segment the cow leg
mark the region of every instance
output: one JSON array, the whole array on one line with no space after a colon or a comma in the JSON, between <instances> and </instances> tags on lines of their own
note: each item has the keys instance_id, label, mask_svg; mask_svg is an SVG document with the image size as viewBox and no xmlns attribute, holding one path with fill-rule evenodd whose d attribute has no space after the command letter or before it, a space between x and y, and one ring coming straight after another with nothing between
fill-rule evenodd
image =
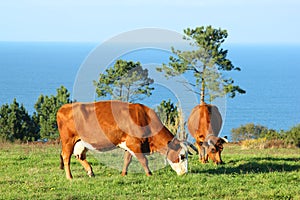
<instances>
[{"instance_id":1,"label":"cow leg","mask_svg":"<svg viewBox=\"0 0 300 200\"><path fill-rule=\"evenodd\" d=\"M138 160L141 164L144 169L147 176L151 176L152 174L152 173L149 168L148 165L148 161L144 154L142 153L137 153L136 156Z\"/></svg>"},{"instance_id":2,"label":"cow leg","mask_svg":"<svg viewBox=\"0 0 300 200\"><path fill-rule=\"evenodd\" d=\"M128 151L125 155L124 165L122 173L123 176L123 172L127 171L127 169L126 169L130 163L131 159L129 155L127 154L130 152L135 155L138 160L141 164L144 169L147 176L151 176L152 174L148 166L148 161L144 154L143 155L141 145L138 140L134 140L130 141L131 140L119 144L119 148L120 147ZM127 142L128 144L128 145L126 144Z\"/></svg>"},{"instance_id":3,"label":"cow leg","mask_svg":"<svg viewBox=\"0 0 300 200\"><path fill-rule=\"evenodd\" d=\"M207 157L205 151L206 151L205 147L204 147L200 144L197 142L196 145L198 149L199 159L200 162L202 163L206 163L208 162L208 158L205 157Z\"/></svg>"},{"instance_id":4,"label":"cow leg","mask_svg":"<svg viewBox=\"0 0 300 200\"><path fill-rule=\"evenodd\" d=\"M87 173L88 176L90 177L94 177L94 174L91 166L87 161L85 158L84 160L78 159L76 160L80 160L79 161L84 168Z\"/></svg>"},{"instance_id":5,"label":"cow leg","mask_svg":"<svg viewBox=\"0 0 300 200\"><path fill-rule=\"evenodd\" d=\"M70 180L73 178L71 173L70 166L70 160L72 153L72 149L70 150L63 150L61 154L62 160L63 158L63 163L66 174L66 178Z\"/></svg>"},{"instance_id":6,"label":"cow leg","mask_svg":"<svg viewBox=\"0 0 300 200\"><path fill-rule=\"evenodd\" d=\"M64 164L62 154L61 152L60 157L60 169L64 170L62 169L64 169Z\"/></svg>"},{"instance_id":7,"label":"cow leg","mask_svg":"<svg viewBox=\"0 0 300 200\"><path fill-rule=\"evenodd\" d=\"M76 142L74 148L73 153L75 156L75 157L81 164L83 166L89 177L94 177L94 173L93 173L91 165L87 162L86 157L86 153L88 150L82 143L80 140Z\"/></svg>"},{"instance_id":8,"label":"cow leg","mask_svg":"<svg viewBox=\"0 0 300 200\"><path fill-rule=\"evenodd\" d=\"M125 151L124 156L124 163L123 167L121 176L122 175L123 176L127 175L127 173L128 167L132 160L132 156L130 152L129 151Z\"/></svg>"}]
</instances>

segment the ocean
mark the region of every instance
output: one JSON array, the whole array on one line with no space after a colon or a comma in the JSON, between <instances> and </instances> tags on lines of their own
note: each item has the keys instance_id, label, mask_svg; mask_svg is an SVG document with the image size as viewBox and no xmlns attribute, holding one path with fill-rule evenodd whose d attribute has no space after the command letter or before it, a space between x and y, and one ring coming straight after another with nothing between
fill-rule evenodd
<instances>
[{"instance_id":1,"label":"ocean","mask_svg":"<svg viewBox=\"0 0 300 200\"><path fill-rule=\"evenodd\" d=\"M300 86L299 82L300 68L300 46L294 45L234 45L227 44L225 48L228 49L228 56L234 65L243 69L239 72L230 72L229 74L241 88L245 89L247 93L243 95L238 95L233 99L227 98L222 100L221 107L224 123L221 135L230 137L232 128L236 128L243 124L252 123L263 125L276 130L287 130L300 122ZM15 97L20 104L22 102L31 115L34 111L34 105L40 95L55 95L56 89L63 85L73 94L74 86L80 70L93 49L97 47L97 43L32 42L31 42L0 42L0 105L12 102ZM142 100L141 102L151 107L159 104L162 100L173 99L180 96L181 102L186 111L185 115L189 115L189 110L195 105L195 96L175 94L183 92L175 89L168 89L168 86L179 87L170 80L166 80L166 82L157 84L155 89L151 98ZM147 63L149 67L155 68L159 63L167 63L170 52L166 52L162 50L145 49L138 51L134 51L134 57L130 53L122 56L122 59L141 61L142 64Z\"/></svg>"}]
</instances>

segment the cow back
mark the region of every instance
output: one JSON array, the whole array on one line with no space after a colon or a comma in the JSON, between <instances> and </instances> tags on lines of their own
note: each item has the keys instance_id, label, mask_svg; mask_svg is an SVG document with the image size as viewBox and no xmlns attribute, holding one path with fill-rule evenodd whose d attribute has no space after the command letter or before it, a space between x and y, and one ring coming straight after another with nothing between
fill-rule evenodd
<instances>
[{"instance_id":1,"label":"cow back","mask_svg":"<svg viewBox=\"0 0 300 200\"><path fill-rule=\"evenodd\" d=\"M213 105L205 104L202 104L195 106L192 111L188 120L188 128L191 135L198 141L204 141L205 137L209 134L213 134L217 136L219 133L221 129L222 125L222 118L220 113L217 107Z\"/></svg>"},{"instance_id":2,"label":"cow back","mask_svg":"<svg viewBox=\"0 0 300 200\"><path fill-rule=\"evenodd\" d=\"M144 105L127 103L119 101L100 101L102 102L88 103L80 103L66 104L58 111L58 115L61 115L63 119L60 123L67 123L74 128L73 132L81 139L97 148L105 148L109 149L119 144L128 137L142 138L148 138L153 136L158 133L163 129L163 125L154 111Z\"/></svg>"}]
</instances>

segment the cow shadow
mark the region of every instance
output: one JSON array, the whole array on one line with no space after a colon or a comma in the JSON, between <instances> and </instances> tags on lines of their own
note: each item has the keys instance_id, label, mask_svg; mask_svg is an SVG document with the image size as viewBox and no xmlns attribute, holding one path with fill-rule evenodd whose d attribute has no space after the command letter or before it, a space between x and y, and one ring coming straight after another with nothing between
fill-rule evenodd
<instances>
[{"instance_id":1,"label":"cow shadow","mask_svg":"<svg viewBox=\"0 0 300 200\"><path fill-rule=\"evenodd\" d=\"M300 157L298 158L285 158L269 157L259 157L257 158L252 158L249 160L260 161L265 161L263 160L267 161L278 162L278 161L289 162L300 162Z\"/></svg>"},{"instance_id":2,"label":"cow shadow","mask_svg":"<svg viewBox=\"0 0 300 200\"><path fill-rule=\"evenodd\" d=\"M256 158L250 159L246 161L236 160L231 160L226 163L226 164L215 166L212 168L211 166L205 167L205 165L200 167L196 168L190 170L191 173L202 174L202 173L215 174L239 174L260 173L283 172L285 172L300 171L300 162L298 158L276 158L269 157L265 158ZM204 164L198 163L198 165L202 165ZM211 164L206 164L209 165L213 165Z\"/></svg>"}]
</instances>

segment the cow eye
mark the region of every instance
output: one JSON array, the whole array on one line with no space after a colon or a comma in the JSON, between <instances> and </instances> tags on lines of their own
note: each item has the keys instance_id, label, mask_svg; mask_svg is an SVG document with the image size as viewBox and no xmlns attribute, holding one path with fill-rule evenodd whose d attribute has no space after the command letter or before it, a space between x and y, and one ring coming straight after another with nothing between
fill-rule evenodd
<instances>
[{"instance_id":1,"label":"cow eye","mask_svg":"<svg viewBox=\"0 0 300 200\"><path fill-rule=\"evenodd\" d=\"M213 153L216 153L216 149L211 149L212 154Z\"/></svg>"},{"instance_id":2,"label":"cow eye","mask_svg":"<svg viewBox=\"0 0 300 200\"><path fill-rule=\"evenodd\" d=\"M185 159L185 155L180 155L180 159L183 160Z\"/></svg>"}]
</instances>

